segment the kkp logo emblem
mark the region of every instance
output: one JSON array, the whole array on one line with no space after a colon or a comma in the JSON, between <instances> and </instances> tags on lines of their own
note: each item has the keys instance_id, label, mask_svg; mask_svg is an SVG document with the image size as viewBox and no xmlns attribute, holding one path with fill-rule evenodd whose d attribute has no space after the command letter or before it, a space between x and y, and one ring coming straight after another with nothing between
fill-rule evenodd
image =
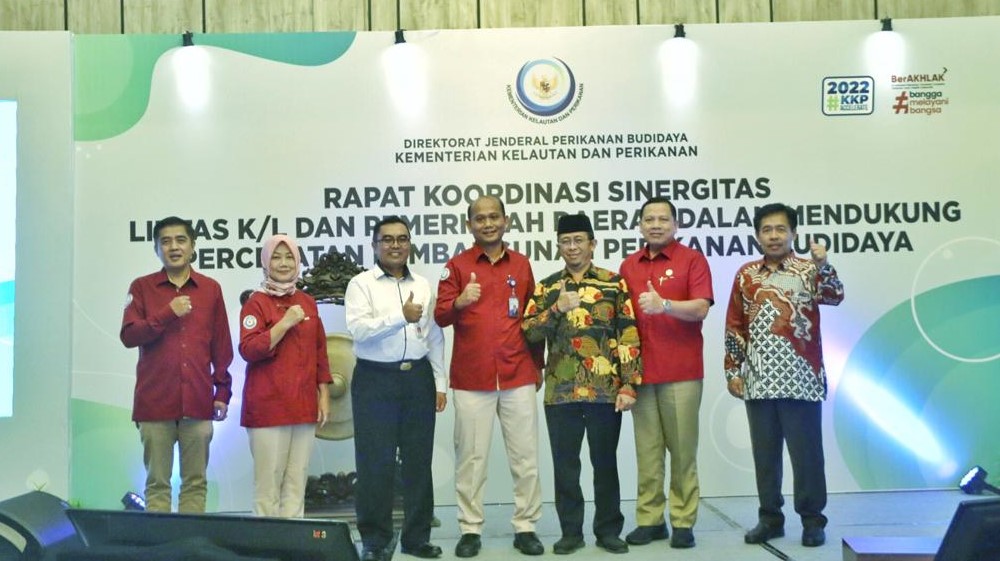
<instances>
[{"instance_id":1,"label":"kkp logo emblem","mask_svg":"<svg viewBox=\"0 0 1000 561\"><path fill-rule=\"evenodd\" d=\"M822 110L824 115L833 116L858 115L868 115L873 113L874 107L874 79L869 76L841 76L824 78L822 84Z\"/></svg>"}]
</instances>

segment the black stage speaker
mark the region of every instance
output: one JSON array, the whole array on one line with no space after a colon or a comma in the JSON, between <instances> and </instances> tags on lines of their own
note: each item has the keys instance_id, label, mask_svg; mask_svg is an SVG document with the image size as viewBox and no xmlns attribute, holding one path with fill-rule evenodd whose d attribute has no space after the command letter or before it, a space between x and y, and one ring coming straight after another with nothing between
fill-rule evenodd
<instances>
[{"instance_id":1,"label":"black stage speaker","mask_svg":"<svg viewBox=\"0 0 1000 561\"><path fill-rule=\"evenodd\" d=\"M0 502L0 561L36 561L55 552L82 547L82 543L78 538L74 527L66 515L68 505L60 499L45 492L35 491Z\"/></svg>"},{"instance_id":2,"label":"black stage speaker","mask_svg":"<svg viewBox=\"0 0 1000 561\"><path fill-rule=\"evenodd\" d=\"M934 561L997 561L1000 557L1000 498L983 499L963 501L958 505Z\"/></svg>"},{"instance_id":3,"label":"black stage speaker","mask_svg":"<svg viewBox=\"0 0 1000 561\"><path fill-rule=\"evenodd\" d=\"M200 514L177 514L131 511L116 511L69 509L66 514L72 522L85 546L83 550L59 555L58 560L84 560L139 559L145 561L157 559L263 559L279 561L358 561L359 555L346 522L323 519L283 519L240 515ZM200 552L197 557L191 556L192 549ZM218 550L209 556L208 548Z\"/></svg>"}]
</instances>

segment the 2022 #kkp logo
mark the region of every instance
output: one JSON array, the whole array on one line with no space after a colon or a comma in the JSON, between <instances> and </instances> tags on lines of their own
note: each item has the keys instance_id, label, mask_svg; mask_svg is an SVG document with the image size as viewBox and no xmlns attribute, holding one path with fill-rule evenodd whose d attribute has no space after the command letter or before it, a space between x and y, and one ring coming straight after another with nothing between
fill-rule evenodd
<instances>
[{"instance_id":1,"label":"2022 #kkp logo","mask_svg":"<svg viewBox=\"0 0 1000 561\"><path fill-rule=\"evenodd\" d=\"M822 84L822 110L824 115L833 116L862 115L869 115L873 113L874 107L874 79L869 76L842 76L824 78Z\"/></svg>"},{"instance_id":2,"label":"2022 #kkp logo","mask_svg":"<svg viewBox=\"0 0 1000 561\"><path fill-rule=\"evenodd\" d=\"M516 81L513 85L508 84L507 91L508 100L515 112L530 122L541 124L548 124L560 122L574 112L582 98L584 84L578 83L571 68L562 60L554 57L529 61L523 65L517 74Z\"/></svg>"}]
</instances>

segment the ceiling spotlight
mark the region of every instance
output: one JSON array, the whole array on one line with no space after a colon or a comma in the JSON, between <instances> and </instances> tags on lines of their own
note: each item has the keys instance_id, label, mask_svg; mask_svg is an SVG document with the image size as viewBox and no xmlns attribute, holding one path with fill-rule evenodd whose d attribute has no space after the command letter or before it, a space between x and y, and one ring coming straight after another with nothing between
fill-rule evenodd
<instances>
[{"instance_id":1,"label":"ceiling spotlight","mask_svg":"<svg viewBox=\"0 0 1000 561\"><path fill-rule=\"evenodd\" d=\"M892 23L892 19L890 17L886 17L880 20L882 25L881 31L893 31Z\"/></svg>"},{"instance_id":2,"label":"ceiling spotlight","mask_svg":"<svg viewBox=\"0 0 1000 561\"><path fill-rule=\"evenodd\" d=\"M186 47L194 45L193 38L193 32L189 31L185 31L182 35L182 46Z\"/></svg>"},{"instance_id":3,"label":"ceiling spotlight","mask_svg":"<svg viewBox=\"0 0 1000 561\"><path fill-rule=\"evenodd\" d=\"M404 30L398 28L395 32L395 44L402 44L406 42L404 34Z\"/></svg>"},{"instance_id":4,"label":"ceiling spotlight","mask_svg":"<svg viewBox=\"0 0 1000 561\"><path fill-rule=\"evenodd\" d=\"M985 469L979 466L975 466L967 473L963 477L960 482L959 487L965 494L981 494L984 490L988 490L995 494L1000 494L1000 489L993 485L989 484L986 480L988 474Z\"/></svg>"},{"instance_id":5,"label":"ceiling spotlight","mask_svg":"<svg viewBox=\"0 0 1000 561\"><path fill-rule=\"evenodd\" d=\"M675 38L685 38L686 34L683 23L679 23L674 25L675 33Z\"/></svg>"}]
</instances>

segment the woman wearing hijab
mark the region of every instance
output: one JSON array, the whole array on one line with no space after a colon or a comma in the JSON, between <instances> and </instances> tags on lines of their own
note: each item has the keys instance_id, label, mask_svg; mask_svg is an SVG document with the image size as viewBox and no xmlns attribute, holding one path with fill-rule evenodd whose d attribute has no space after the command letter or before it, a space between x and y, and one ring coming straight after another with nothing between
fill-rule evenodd
<instances>
[{"instance_id":1,"label":"woman wearing hijab","mask_svg":"<svg viewBox=\"0 0 1000 561\"><path fill-rule=\"evenodd\" d=\"M254 514L261 516L303 517L308 465L314 444L316 424L325 424L329 415L328 385L331 381L326 350L325 333L314 298L296 289L300 268L299 248L294 240L284 235L276 235L265 241L261 252L264 280L242 307L239 352L247 363L243 397L241 423L247 430L254 467Z\"/></svg>"}]
</instances>

